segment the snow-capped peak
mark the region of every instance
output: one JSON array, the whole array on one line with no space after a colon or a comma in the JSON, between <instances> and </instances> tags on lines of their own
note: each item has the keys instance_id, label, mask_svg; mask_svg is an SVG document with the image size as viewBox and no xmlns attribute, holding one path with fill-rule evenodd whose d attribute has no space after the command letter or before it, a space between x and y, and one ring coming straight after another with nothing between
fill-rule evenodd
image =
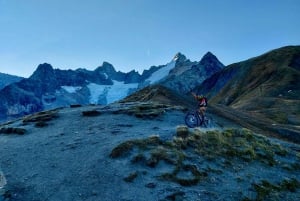
<instances>
[{"instance_id":1,"label":"snow-capped peak","mask_svg":"<svg viewBox=\"0 0 300 201\"><path fill-rule=\"evenodd\" d=\"M177 54L176 54L173 59L175 61L177 61L179 57Z\"/></svg>"},{"instance_id":2,"label":"snow-capped peak","mask_svg":"<svg viewBox=\"0 0 300 201\"><path fill-rule=\"evenodd\" d=\"M181 62L185 61L186 60L186 56L179 52L174 56L174 59L173 57L172 61Z\"/></svg>"}]
</instances>

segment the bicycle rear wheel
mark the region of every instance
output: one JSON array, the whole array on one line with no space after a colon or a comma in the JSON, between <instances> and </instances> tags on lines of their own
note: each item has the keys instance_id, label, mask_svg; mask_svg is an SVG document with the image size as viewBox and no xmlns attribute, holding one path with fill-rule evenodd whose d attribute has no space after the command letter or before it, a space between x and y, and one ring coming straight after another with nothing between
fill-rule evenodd
<instances>
[{"instance_id":1,"label":"bicycle rear wheel","mask_svg":"<svg viewBox=\"0 0 300 201\"><path fill-rule=\"evenodd\" d=\"M196 112L188 112L185 117L185 122L188 127L192 128L197 127L200 123L200 121Z\"/></svg>"}]
</instances>

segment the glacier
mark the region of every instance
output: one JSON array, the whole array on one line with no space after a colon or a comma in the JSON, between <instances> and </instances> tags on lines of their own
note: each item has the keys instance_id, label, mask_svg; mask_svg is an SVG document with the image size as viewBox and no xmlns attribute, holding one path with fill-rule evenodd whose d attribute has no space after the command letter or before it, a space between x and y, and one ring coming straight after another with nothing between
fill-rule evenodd
<instances>
[{"instance_id":1,"label":"glacier","mask_svg":"<svg viewBox=\"0 0 300 201\"><path fill-rule=\"evenodd\" d=\"M165 66L161 68L155 72L147 79L146 79L145 83L146 82L150 84L153 84L159 81L164 78L169 74L170 70L172 70L175 66L176 62L177 61L173 60Z\"/></svg>"},{"instance_id":2,"label":"glacier","mask_svg":"<svg viewBox=\"0 0 300 201\"><path fill-rule=\"evenodd\" d=\"M101 85L93 83L89 83L87 86L90 92L90 103L93 104L98 104L99 102L100 97L104 97L106 100L106 104L112 103L126 97L133 90L137 89L138 87L138 83L133 83L125 84L124 82L120 82L115 80L113 80L113 85Z\"/></svg>"}]
</instances>

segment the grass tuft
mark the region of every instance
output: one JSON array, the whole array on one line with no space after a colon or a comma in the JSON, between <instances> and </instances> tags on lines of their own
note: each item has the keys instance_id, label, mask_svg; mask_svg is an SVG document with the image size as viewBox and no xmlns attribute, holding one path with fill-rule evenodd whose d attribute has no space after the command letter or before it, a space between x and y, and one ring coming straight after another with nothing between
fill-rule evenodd
<instances>
[{"instance_id":1,"label":"grass tuft","mask_svg":"<svg viewBox=\"0 0 300 201\"><path fill-rule=\"evenodd\" d=\"M26 123L24 124L31 122L45 122L49 121L58 117L58 109L53 109L55 110L51 110L39 112L31 115L25 116L23 119L23 123Z\"/></svg>"},{"instance_id":2,"label":"grass tuft","mask_svg":"<svg viewBox=\"0 0 300 201\"><path fill-rule=\"evenodd\" d=\"M188 127L184 125L179 125L181 126L177 126L176 131L176 135L177 137L186 138L188 137L189 133Z\"/></svg>"},{"instance_id":3,"label":"grass tuft","mask_svg":"<svg viewBox=\"0 0 300 201\"><path fill-rule=\"evenodd\" d=\"M21 128L9 127L5 127L0 129L0 135L1 133L4 134L14 134L23 135L27 132L26 129Z\"/></svg>"},{"instance_id":4,"label":"grass tuft","mask_svg":"<svg viewBox=\"0 0 300 201\"><path fill-rule=\"evenodd\" d=\"M117 114L121 114L120 113L134 116L138 118L145 119L152 119L157 117L160 116L165 113L165 111L172 108L170 105L161 104L157 103L147 102L149 103L144 103L142 104L129 106L128 108L122 109L113 113Z\"/></svg>"},{"instance_id":5,"label":"grass tuft","mask_svg":"<svg viewBox=\"0 0 300 201\"><path fill-rule=\"evenodd\" d=\"M134 145L134 142L130 141L127 141L122 143L116 147L111 151L110 156L111 158L115 158L120 157L125 155L131 151Z\"/></svg>"},{"instance_id":6,"label":"grass tuft","mask_svg":"<svg viewBox=\"0 0 300 201\"><path fill-rule=\"evenodd\" d=\"M252 184L256 192L256 196L255 200L258 201L267 200L265 199L272 200L277 199L277 197L280 192L284 192L288 191L292 192L296 192L296 190L300 188L300 184L298 180L294 178L292 179L284 179L281 183L277 184L273 184L266 180L262 180L260 183L256 184ZM248 198L246 198L249 200L252 200Z\"/></svg>"},{"instance_id":7,"label":"grass tuft","mask_svg":"<svg viewBox=\"0 0 300 201\"><path fill-rule=\"evenodd\" d=\"M160 173L157 177L163 180L176 183L185 186L191 186L196 185L207 177L208 173L215 174L222 174L222 171L209 168L201 168L201 164L203 164L203 160L212 161L218 161L218 163L224 163L219 167L230 168L239 162L245 165L254 162L259 162L267 166L273 166L277 164L276 157L283 157L289 152L281 146L273 143L265 137L255 134L247 129L230 129L223 131L218 130L203 132L198 129L189 132L188 137L178 137L178 128L175 137L169 141L163 141L156 135L143 139L130 140L122 143L113 149L110 155L113 158L129 155L132 150L135 149L135 154L131 159L131 163L149 167L156 168L161 161L162 161L174 168L166 172ZM268 196L270 189L278 191L284 189L291 191L296 190L300 184L295 180L288 180L276 185L263 180L261 184L253 184L254 188L258 193L258 200ZM288 168L295 168L290 163ZM183 128L180 132L187 132ZM199 159L200 163L195 163ZM284 169L283 164L281 167Z\"/></svg>"}]
</instances>

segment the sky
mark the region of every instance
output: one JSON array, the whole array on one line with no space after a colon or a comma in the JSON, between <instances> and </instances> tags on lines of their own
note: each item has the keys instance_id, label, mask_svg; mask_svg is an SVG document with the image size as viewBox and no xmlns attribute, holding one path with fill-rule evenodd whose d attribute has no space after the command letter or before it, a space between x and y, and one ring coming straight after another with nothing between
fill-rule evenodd
<instances>
[{"instance_id":1,"label":"sky","mask_svg":"<svg viewBox=\"0 0 300 201\"><path fill-rule=\"evenodd\" d=\"M171 61L177 52L181 52L192 61L199 61L206 52L211 51L225 66L257 56L274 49L289 45L300 45L300 0L161 0L0 0L0 72L25 77L29 77L40 63L50 63L54 68L65 69L85 68L89 70L93 70L102 65L104 61L111 63L118 71L127 72L134 70L141 72L155 65L164 65Z\"/></svg>"}]
</instances>

